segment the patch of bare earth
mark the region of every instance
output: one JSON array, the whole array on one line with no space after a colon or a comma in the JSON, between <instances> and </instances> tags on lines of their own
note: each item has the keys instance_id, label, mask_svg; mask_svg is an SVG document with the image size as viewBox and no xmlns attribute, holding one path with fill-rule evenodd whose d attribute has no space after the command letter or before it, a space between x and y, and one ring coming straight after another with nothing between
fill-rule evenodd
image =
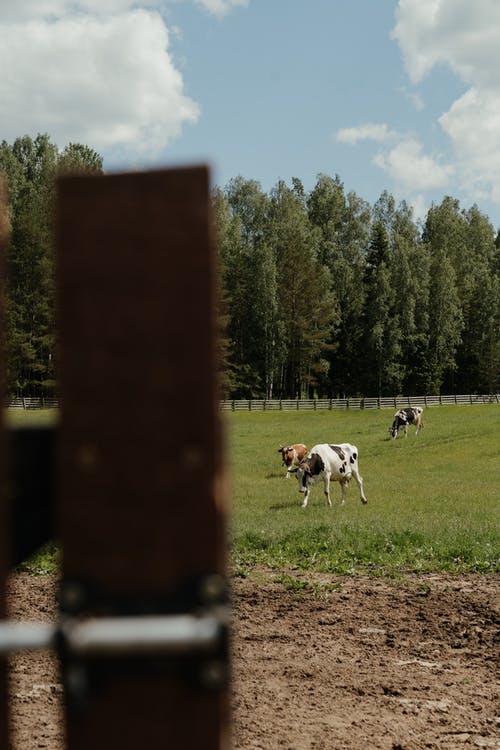
<instances>
[{"instance_id":1,"label":"patch of bare earth","mask_svg":"<svg viewBox=\"0 0 500 750\"><path fill-rule=\"evenodd\" d=\"M374 749L395 750L500 748L499 621L500 578L492 576L417 576L395 583L372 578L290 574L308 585L288 592L277 579L278 573L266 570L232 580L233 602L232 672L233 740L234 750L361 750ZM58 668L53 656L45 652L12 656L10 682L12 750L63 750L62 693ZM9 606L11 618L53 620L56 614L54 578L15 574L10 581Z\"/></svg>"}]
</instances>

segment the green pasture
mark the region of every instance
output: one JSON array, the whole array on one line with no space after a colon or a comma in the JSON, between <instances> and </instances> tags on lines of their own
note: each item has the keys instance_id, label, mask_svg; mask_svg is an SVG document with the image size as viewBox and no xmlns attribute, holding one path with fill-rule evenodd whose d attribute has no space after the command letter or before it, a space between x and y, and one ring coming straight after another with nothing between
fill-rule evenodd
<instances>
[{"instance_id":1,"label":"green pasture","mask_svg":"<svg viewBox=\"0 0 500 750\"><path fill-rule=\"evenodd\" d=\"M25 426L30 427L41 427L53 425L57 422L59 414L57 409L35 409L31 410L17 409L7 409L4 413L4 421L7 427Z\"/></svg>"},{"instance_id":2,"label":"green pasture","mask_svg":"<svg viewBox=\"0 0 500 750\"><path fill-rule=\"evenodd\" d=\"M344 574L364 572L395 576L412 571L497 572L499 568L500 488L500 405L434 406L424 411L424 430L416 437L412 426L407 437L388 438L394 410L247 412L221 414L226 428L231 491L228 529L231 567L236 574L245 574L258 564L278 569L312 570ZM313 488L307 509L303 509L295 477L286 480L278 447L290 442L305 442L308 447L321 442L352 442L359 448L359 463L368 503L362 506L356 482L351 482L344 507L339 505L340 489L336 482L331 485L332 508L327 508L321 482ZM57 411L11 411L6 414L7 425L49 424L57 420ZM25 566L33 572L54 570L57 565L57 548L50 546Z\"/></svg>"},{"instance_id":3,"label":"green pasture","mask_svg":"<svg viewBox=\"0 0 500 750\"><path fill-rule=\"evenodd\" d=\"M435 406L424 411L424 429L417 437L412 426L406 439L402 434L393 442L388 433L394 410L257 412L224 413L231 471L231 502L230 535L232 565L236 573L244 574L253 566L261 564L278 568L313 569L318 571L342 573L368 572L383 575L395 575L411 571L498 572L500 513L500 409L499 405ZM278 447L292 442L303 442L309 447L322 442L351 442L359 448L359 464L368 505L361 505L357 483L351 481L345 505L340 507L340 488L336 482L331 485L332 508L327 508L321 481L312 489L308 507L304 510L295 477L286 480Z\"/></svg>"}]
</instances>

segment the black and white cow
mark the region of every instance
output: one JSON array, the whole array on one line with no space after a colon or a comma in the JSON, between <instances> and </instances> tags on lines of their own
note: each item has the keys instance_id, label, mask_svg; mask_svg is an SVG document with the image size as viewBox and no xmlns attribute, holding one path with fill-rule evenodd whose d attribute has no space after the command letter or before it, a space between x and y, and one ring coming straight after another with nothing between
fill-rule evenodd
<instances>
[{"instance_id":1,"label":"black and white cow","mask_svg":"<svg viewBox=\"0 0 500 750\"><path fill-rule=\"evenodd\" d=\"M416 430L415 435L417 435L420 429L423 428L423 411L422 407L410 407L401 409L395 413L392 426L389 430L392 438L396 440L400 428L404 430L405 437L407 437L408 425L413 424L416 426Z\"/></svg>"},{"instance_id":2,"label":"black and white cow","mask_svg":"<svg viewBox=\"0 0 500 750\"><path fill-rule=\"evenodd\" d=\"M299 491L304 494L303 507L307 506L311 488L321 477L324 482L324 491L328 506L332 505L330 497L330 481L339 481L341 489L341 504L344 504L348 485L353 475L359 487L361 503L367 504L363 489L363 481L358 469L358 450L356 446L349 444L318 444L312 448L306 460L301 463L296 470L299 487Z\"/></svg>"}]
</instances>

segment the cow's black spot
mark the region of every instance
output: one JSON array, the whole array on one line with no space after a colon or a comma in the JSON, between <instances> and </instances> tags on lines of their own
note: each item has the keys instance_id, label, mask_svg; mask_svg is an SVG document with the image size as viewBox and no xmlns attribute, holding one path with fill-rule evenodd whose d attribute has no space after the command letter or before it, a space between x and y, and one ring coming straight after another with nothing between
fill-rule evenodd
<instances>
[{"instance_id":1,"label":"cow's black spot","mask_svg":"<svg viewBox=\"0 0 500 750\"><path fill-rule=\"evenodd\" d=\"M329 445L330 448L339 456L340 460L344 461L345 459L345 455L341 448L339 446L333 445Z\"/></svg>"},{"instance_id":2,"label":"cow's black spot","mask_svg":"<svg viewBox=\"0 0 500 750\"><path fill-rule=\"evenodd\" d=\"M357 458L357 454L354 452L351 457L350 460L351 463L353 464Z\"/></svg>"},{"instance_id":3,"label":"cow's black spot","mask_svg":"<svg viewBox=\"0 0 500 750\"><path fill-rule=\"evenodd\" d=\"M312 475L317 475L324 470L324 465L323 461L319 455L314 452L308 462L310 469Z\"/></svg>"},{"instance_id":4,"label":"cow's black spot","mask_svg":"<svg viewBox=\"0 0 500 750\"><path fill-rule=\"evenodd\" d=\"M340 473L345 473L346 469L346 463L344 462L339 469Z\"/></svg>"}]
</instances>

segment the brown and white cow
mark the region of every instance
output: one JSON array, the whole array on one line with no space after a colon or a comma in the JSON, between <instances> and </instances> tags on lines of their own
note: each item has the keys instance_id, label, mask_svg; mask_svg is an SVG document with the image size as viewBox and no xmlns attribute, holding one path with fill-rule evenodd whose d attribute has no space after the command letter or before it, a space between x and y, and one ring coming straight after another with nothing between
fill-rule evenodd
<instances>
[{"instance_id":1,"label":"brown and white cow","mask_svg":"<svg viewBox=\"0 0 500 750\"><path fill-rule=\"evenodd\" d=\"M322 478L324 483L324 492L328 506L332 505L330 497L330 481L338 481L341 488L341 504L344 504L348 485L352 477L356 479L360 492L360 499L363 504L367 503L363 487L363 479L359 472L358 461L358 450L356 446L351 444L318 444L312 448L306 460L295 469L299 485L299 492L304 493L302 507L307 507L310 491L315 482Z\"/></svg>"},{"instance_id":2,"label":"brown and white cow","mask_svg":"<svg viewBox=\"0 0 500 750\"><path fill-rule=\"evenodd\" d=\"M408 425L413 424L416 426L416 430L415 435L417 435L420 429L424 427L423 422L423 411L422 407L409 407L401 409L395 413L392 426L389 430L392 438L396 440L400 428L404 430L405 437L407 437Z\"/></svg>"},{"instance_id":3,"label":"brown and white cow","mask_svg":"<svg viewBox=\"0 0 500 750\"><path fill-rule=\"evenodd\" d=\"M287 467L286 478L289 480L292 467L299 464L307 456L307 447L303 444L293 444L286 446L281 446L278 450L282 456L283 464Z\"/></svg>"}]
</instances>

